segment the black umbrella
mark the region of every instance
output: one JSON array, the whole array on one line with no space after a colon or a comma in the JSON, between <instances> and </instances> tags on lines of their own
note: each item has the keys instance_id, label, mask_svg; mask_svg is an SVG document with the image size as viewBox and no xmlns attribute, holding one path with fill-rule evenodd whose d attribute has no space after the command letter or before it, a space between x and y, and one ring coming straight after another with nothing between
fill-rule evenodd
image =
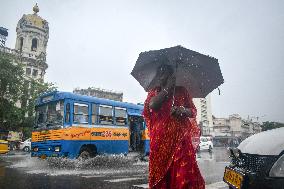
<instances>
[{"instance_id":1,"label":"black umbrella","mask_svg":"<svg viewBox=\"0 0 284 189\"><path fill-rule=\"evenodd\" d=\"M163 64L167 64L173 66L175 70L176 80L176 86L182 86L189 90L193 98L204 98L211 92L216 88L221 85L224 81L219 65L218 60L212 57L204 55L194 51L185 48L181 46L174 46L176 47L167 48L159 50L154 50L140 53L140 54L132 71L131 74L140 84L147 92L158 85L158 82L156 82L155 77L157 68Z\"/></svg>"}]
</instances>

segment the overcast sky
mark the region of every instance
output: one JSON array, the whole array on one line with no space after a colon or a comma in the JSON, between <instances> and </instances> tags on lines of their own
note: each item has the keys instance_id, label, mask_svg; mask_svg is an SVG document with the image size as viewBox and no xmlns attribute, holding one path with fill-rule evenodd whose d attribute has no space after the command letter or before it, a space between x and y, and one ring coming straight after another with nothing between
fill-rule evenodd
<instances>
[{"instance_id":1,"label":"overcast sky","mask_svg":"<svg viewBox=\"0 0 284 189\"><path fill-rule=\"evenodd\" d=\"M90 1L68 0L29 1L18 0L12 1L0 0L0 26L10 29L7 43L8 47L14 48L16 36L15 30L18 21L23 15L32 13L32 7L37 2L40 9L39 15L49 22L50 32L47 53L47 62L49 66L46 76L46 81L55 83L61 91L71 91L76 87L85 88L92 86L124 92L124 100L136 103L145 101L146 94L136 81L130 74L140 52L179 45L218 58L225 82L221 87L221 96L216 89L211 93L213 115L226 118L229 114L238 113L245 119L248 115L262 117L261 121L267 120L284 122L284 45L284 1L278 0L249 0L216 0L176 1L156 0L141 1L136 0Z\"/></svg>"}]
</instances>

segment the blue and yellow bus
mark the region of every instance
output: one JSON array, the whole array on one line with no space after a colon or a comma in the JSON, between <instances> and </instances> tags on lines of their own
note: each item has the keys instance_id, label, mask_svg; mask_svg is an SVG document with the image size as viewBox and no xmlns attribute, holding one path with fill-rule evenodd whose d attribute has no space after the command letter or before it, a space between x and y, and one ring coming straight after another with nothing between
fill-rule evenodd
<instances>
[{"instance_id":1,"label":"blue and yellow bus","mask_svg":"<svg viewBox=\"0 0 284 189\"><path fill-rule=\"evenodd\" d=\"M34 131L32 133L31 157L49 157L88 158L100 154L127 154L131 151L137 151L146 155L149 153L149 134L141 114L143 110L143 106L134 104L99 98L75 94L74 93L54 91L40 96L36 104L36 115ZM134 145L136 147L131 149Z\"/></svg>"}]
</instances>

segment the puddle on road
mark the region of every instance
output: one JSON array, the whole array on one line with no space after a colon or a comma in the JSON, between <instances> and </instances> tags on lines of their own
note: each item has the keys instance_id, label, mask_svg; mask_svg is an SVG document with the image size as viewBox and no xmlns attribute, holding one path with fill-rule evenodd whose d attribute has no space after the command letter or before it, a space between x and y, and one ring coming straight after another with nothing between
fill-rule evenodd
<instances>
[{"instance_id":1,"label":"puddle on road","mask_svg":"<svg viewBox=\"0 0 284 189\"><path fill-rule=\"evenodd\" d=\"M44 160L27 156L21 158L15 161L15 160L10 161L11 164L8 167L22 170L29 174L42 174L51 176L68 175L76 175L81 176L87 178L91 176L102 176L133 173L134 174L146 174L148 171L148 162L142 162L133 158L126 157L122 155L111 155L107 156L97 156L94 158L87 160L70 159L62 158L48 158Z\"/></svg>"},{"instance_id":2,"label":"puddle on road","mask_svg":"<svg viewBox=\"0 0 284 189\"><path fill-rule=\"evenodd\" d=\"M63 175L78 176L84 178L116 176L131 175L148 175L148 162L138 160L134 157L121 155L113 155L97 156L94 158L84 161L76 159L56 158L48 158L45 160L30 157L27 153L26 155L15 155L7 156L3 159L2 163L6 163L2 168L7 167L16 169L28 174L40 174L50 176L59 176ZM211 171L213 176L215 175L214 170L218 167L219 172L223 172L223 168L227 162L222 159L218 158L222 153L224 157L224 151L217 149L213 151L213 155L207 152L201 152L197 158L198 163L201 170L205 174L210 169L207 167L212 167ZM222 165L219 163L224 162Z\"/></svg>"}]
</instances>

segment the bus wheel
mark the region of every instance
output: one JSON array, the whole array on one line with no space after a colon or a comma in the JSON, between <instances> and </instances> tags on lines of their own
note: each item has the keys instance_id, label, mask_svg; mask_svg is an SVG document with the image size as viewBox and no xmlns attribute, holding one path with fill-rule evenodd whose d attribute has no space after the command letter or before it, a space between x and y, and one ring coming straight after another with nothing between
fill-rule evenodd
<instances>
[{"instance_id":1,"label":"bus wheel","mask_svg":"<svg viewBox=\"0 0 284 189\"><path fill-rule=\"evenodd\" d=\"M91 158L92 156L92 155L91 151L87 148L83 148L80 153L79 158L79 159L86 160Z\"/></svg>"}]
</instances>

